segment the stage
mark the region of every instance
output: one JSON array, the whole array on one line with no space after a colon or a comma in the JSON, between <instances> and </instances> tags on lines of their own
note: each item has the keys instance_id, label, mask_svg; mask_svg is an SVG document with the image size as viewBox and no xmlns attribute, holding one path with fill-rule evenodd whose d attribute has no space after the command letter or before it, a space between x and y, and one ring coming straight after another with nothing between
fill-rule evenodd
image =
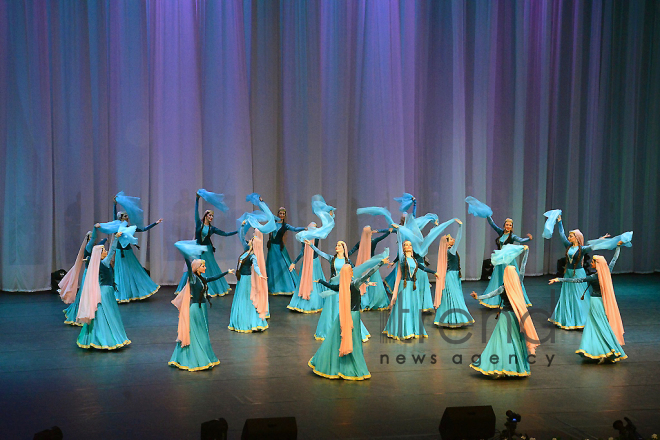
<instances>
[{"instance_id":1,"label":"stage","mask_svg":"<svg viewBox=\"0 0 660 440\"><path fill-rule=\"evenodd\" d=\"M321 343L312 338L319 315L305 315L286 310L290 297L270 297L270 327L265 333L241 334L227 330L232 295L214 299L209 314L211 341L221 364L209 371L191 373L167 366L175 344L178 311L170 304L174 287L165 287L148 300L119 305L131 345L117 351L82 350L74 344L80 328L63 325L63 303L52 293L0 294L0 325L3 341L0 347L0 372L2 392L0 438L29 439L35 432L58 425L67 439L88 438L110 439L129 438L199 439L201 422L220 417L228 420L230 438L239 438L246 418L296 416L299 439L370 438L438 438L438 424L446 406L492 405L497 416L497 428L503 430L506 410L511 409L523 415L517 431L538 439L616 437L611 422L628 415L647 438L660 431L660 346L660 296L660 275L614 275L614 284L625 329L627 359L613 365L585 362L576 354L581 332L556 330L554 343L547 340L538 350L531 378L491 380L468 367L471 355L480 354L495 323L494 312L484 309L467 295L473 289L481 293L486 282L465 282L463 288L469 308L477 323L468 329L444 330L444 337L454 341L473 334L465 343L448 343L427 314L424 319L429 339L397 342L379 336L388 312L366 312L361 315L373 338L363 346L372 379L360 382L324 379L314 374L306 364ZM548 277L527 278L524 283L535 308L547 310L559 289L547 285ZM540 338L549 337L554 327L540 315L533 315ZM488 316L486 338L482 344L483 323Z\"/></svg>"}]
</instances>

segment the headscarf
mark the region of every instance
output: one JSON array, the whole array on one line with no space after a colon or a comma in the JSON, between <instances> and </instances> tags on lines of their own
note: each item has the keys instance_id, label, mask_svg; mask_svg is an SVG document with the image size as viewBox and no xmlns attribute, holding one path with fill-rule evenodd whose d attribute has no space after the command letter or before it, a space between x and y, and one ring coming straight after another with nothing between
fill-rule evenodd
<instances>
[{"instance_id":1,"label":"headscarf","mask_svg":"<svg viewBox=\"0 0 660 440\"><path fill-rule=\"evenodd\" d=\"M87 244L88 238L86 237L81 244L81 245L74 264L59 283L59 293L61 298L65 304L70 304L74 302L79 285L79 279L82 266L85 248Z\"/></svg>"},{"instance_id":2,"label":"headscarf","mask_svg":"<svg viewBox=\"0 0 660 440\"><path fill-rule=\"evenodd\" d=\"M531 355L535 355L535 350L540 344L539 339L530 315L526 306L523 294L519 276L516 270L515 266L510 265L505 267L503 279L506 293L520 325L520 330L525 336L525 340L528 350Z\"/></svg>"},{"instance_id":3,"label":"headscarf","mask_svg":"<svg viewBox=\"0 0 660 440\"><path fill-rule=\"evenodd\" d=\"M353 340L352 336L353 326L353 322L351 314L351 282L353 274L353 270L350 265L345 264L340 271L339 292L339 316L341 331L341 343L339 349L339 356L341 357L353 352Z\"/></svg>"},{"instance_id":4,"label":"headscarf","mask_svg":"<svg viewBox=\"0 0 660 440\"><path fill-rule=\"evenodd\" d=\"M610 326L616 337L620 345L624 345L625 343L623 336L624 332L620 313L614 292L612 283L610 269L603 256L596 255L592 257L596 264L596 268L605 310Z\"/></svg>"},{"instance_id":5,"label":"headscarf","mask_svg":"<svg viewBox=\"0 0 660 440\"><path fill-rule=\"evenodd\" d=\"M371 258L371 248L372 230L370 226L365 226L363 229L359 246L357 258L355 265L359 265L363 263ZM364 295L367 287L364 283L360 288L361 295Z\"/></svg>"},{"instance_id":6,"label":"headscarf","mask_svg":"<svg viewBox=\"0 0 660 440\"><path fill-rule=\"evenodd\" d=\"M265 319L269 312L268 297L268 287L267 280L259 276L253 268L251 278L251 293L250 297L261 319ZM256 257L258 266L264 278L267 277L265 260L263 249L263 234L257 229L255 229L252 241L253 251Z\"/></svg>"},{"instance_id":7,"label":"headscarf","mask_svg":"<svg viewBox=\"0 0 660 440\"><path fill-rule=\"evenodd\" d=\"M313 277L313 262L314 250L308 245L304 243L303 260L298 291L298 296L303 298L305 300L309 300L312 289ZM308 230L314 229L317 225L313 222L308 225Z\"/></svg>"},{"instance_id":8,"label":"headscarf","mask_svg":"<svg viewBox=\"0 0 660 440\"><path fill-rule=\"evenodd\" d=\"M103 245L96 245L93 249L82 290L76 322L89 324L94 319L98 306L101 302L101 296L99 278L99 270L101 262L101 254L104 249Z\"/></svg>"},{"instance_id":9,"label":"headscarf","mask_svg":"<svg viewBox=\"0 0 660 440\"><path fill-rule=\"evenodd\" d=\"M584 237L582 233L579 229L576 229L568 232L570 233L568 234L572 233L574 234L577 240L577 244L581 247L584 246Z\"/></svg>"},{"instance_id":10,"label":"headscarf","mask_svg":"<svg viewBox=\"0 0 660 440\"><path fill-rule=\"evenodd\" d=\"M446 275L447 269L447 254L449 247L448 242L450 237L449 233L441 238L439 246L437 262L437 269L438 277L435 284L434 308L437 308L441 305L442 293L445 288Z\"/></svg>"}]
</instances>

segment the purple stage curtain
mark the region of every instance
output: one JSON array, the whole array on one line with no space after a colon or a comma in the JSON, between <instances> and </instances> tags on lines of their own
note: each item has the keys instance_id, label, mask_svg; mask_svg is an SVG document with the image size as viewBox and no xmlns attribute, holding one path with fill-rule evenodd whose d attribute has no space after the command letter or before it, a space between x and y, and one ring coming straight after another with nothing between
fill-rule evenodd
<instances>
[{"instance_id":1,"label":"purple stage curtain","mask_svg":"<svg viewBox=\"0 0 660 440\"><path fill-rule=\"evenodd\" d=\"M112 219L112 197L120 190L142 199L146 222L164 218L165 222L141 236L137 256L159 284L176 284L183 266L173 242L193 238L195 193L198 187L225 194L230 213L216 213L215 226L232 231L235 218L251 207L244 200L246 194L259 191L275 213L279 206L288 207L289 223L300 227L315 219L310 207L311 196L320 192L337 211L336 228L320 247L331 252L338 238L354 245L365 223L383 229L382 218L357 218L355 209L364 206L385 206L396 212L394 198L407 191L417 197L419 215L433 211L443 220L459 216L466 224L460 251L464 277L474 280L494 246L495 234L483 219L468 217L464 197L471 195L492 206L497 224L512 217L517 235L533 233L527 274L548 274L565 251L558 238L542 240L545 210L562 209L566 230L580 228L588 239L635 230L633 248L623 250L616 272L651 272L660 270L660 260L651 257L659 242L660 89L660 1L389 1L385 0L323 1L264 0L258 1L0 0L0 282L1 291L46 290L53 269L71 267L84 234L95 223ZM221 267L234 267L241 247L235 237L214 239ZM296 256L300 247L288 234L289 252Z\"/></svg>"}]
</instances>

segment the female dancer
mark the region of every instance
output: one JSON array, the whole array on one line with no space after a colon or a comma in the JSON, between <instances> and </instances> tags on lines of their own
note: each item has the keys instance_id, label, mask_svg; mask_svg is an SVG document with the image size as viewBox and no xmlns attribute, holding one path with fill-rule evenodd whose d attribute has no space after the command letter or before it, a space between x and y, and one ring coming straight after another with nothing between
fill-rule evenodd
<instances>
[{"instance_id":1,"label":"female dancer","mask_svg":"<svg viewBox=\"0 0 660 440\"><path fill-rule=\"evenodd\" d=\"M380 274L377 270L369 281L375 283L374 287L363 285L360 289L362 293L361 306L361 311L370 310L383 310L387 308L389 304L389 300ZM374 255L377 244L388 236L392 231L392 229L373 230L370 226L364 226L361 239L348 253L349 257L357 251L358 253L356 263L359 265L370 259ZM373 231L383 234L378 237L372 238Z\"/></svg>"},{"instance_id":2,"label":"female dancer","mask_svg":"<svg viewBox=\"0 0 660 440\"><path fill-rule=\"evenodd\" d=\"M214 281L234 272L233 268L223 273L206 278L205 274L207 270L205 260L201 259L195 259L191 262L189 258L185 257L187 268L187 280L186 284L177 297L172 303L179 309L179 320L177 344L168 364L187 371L198 371L212 368L220 363L213 351L209 335L207 302L211 305L208 294L209 284Z\"/></svg>"},{"instance_id":3,"label":"female dancer","mask_svg":"<svg viewBox=\"0 0 660 440\"><path fill-rule=\"evenodd\" d=\"M522 244L532 240L532 235L528 233L526 238L522 238L514 234L513 224L513 220L509 218L506 219L502 228L495 223L490 214L487 218L489 224L496 232L498 236L495 242L497 249L501 250L504 245L518 243ZM501 265L495 265L488 285L485 292L492 292L502 285L503 281L503 274L505 266ZM480 299L479 303L484 306L490 308L499 308L499 298L493 296L484 299ZM531 303L526 293L525 287L521 283L524 300L527 307L531 307ZM513 265L518 269L516 261Z\"/></svg>"},{"instance_id":4,"label":"female dancer","mask_svg":"<svg viewBox=\"0 0 660 440\"><path fill-rule=\"evenodd\" d=\"M318 279L325 281L325 278L318 256L309 245L305 244L295 261L289 267L289 271L294 271L296 263L302 258L303 262L301 272L300 281L295 291L287 308L294 311L302 313L317 313L322 310L324 299L319 295L324 289L313 281ZM313 231L317 225L313 222L308 226L308 230ZM314 245L318 246L320 240L318 238L314 240Z\"/></svg>"},{"instance_id":5,"label":"female dancer","mask_svg":"<svg viewBox=\"0 0 660 440\"><path fill-rule=\"evenodd\" d=\"M562 284L559 298L554 311L549 321L561 328L567 330L583 329L588 318L590 301L589 297L588 286L585 282L578 283L568 282ZM564 278L575 278L580 279L585 278L586 273L583 267L584 254L591 252L591 245L584 246L584 236L578 228L569 232L568 239L566 236L560 214L557 218L558 229L562 242L566 249L566 264L564 272ZM587 290L587 301L579 301L580 296Z\"/></svg>"},{"instance_id":6,"label":"female dancer","mask_svg":"<svg viewBox=\"0 0 660 440\"><path fill-rule=\"evenodd\" d=\"M349 265L342 266L340 273L339 285L331 284L321 280L316 281L339 294L339 315L335 320L326 338L308 364L317 375L330 379L363 380L371 377L366 365L361 345L361 326L360 313L361 297L360 288L373 274L377 272L382 264L387 263L387 258L380 261L357 280L353 281L353 268Z\"/></svg>"},{"instance_id":7,"label":"female dancer","mask_svg":"<svg viewBox=\"0 0 660 440\"><path fill-rule=\"evenodd\" d=\"M488 342L478 361L470 364L471 368L487 376L495 377L510 376L522 377L531 375L529 356L534 355L536 348L539 344L539 339L523 298L522 285L528 251L528 247L524 245L524 253L523 262L519 273L514 265L504 263L503 284L494 291L478 297L475 291L470 294L476 299L498 298L500 311L498 321Z\"/></svg>"},{"instance_id":8,"label":"female dancer","mask_svg":"<svg viewBox=\"0 0 660 440\"><path fill-rule=\"evenodd\" d=\"M60 284L61 291L60 293L64 303L70 305L63 311L65 315L65 324L77 326L82 326L76 320L78 312L80 297L93 248L96 240L98 224L92 230L86 234L85 243L85 247L82 255L79 254L77 260L73 267L66 275L74 277L78 273L84 263L84 269L81 277L79 286L75 280L71 280L65 285L65 280L69 281L66 276ZM72 289L76 289L75 299L71 300ZM99 245L104 245L107 240L106 237L99 242Z\"/></svg>"},{"instance_id":9,"label":"female dancer","mask_svg":"<svg viewBox=\"0 0 660 440\"><path fill-rule=\"evenodd\" d=\"M584 328L580 345L576 353L588 359L599 359L601 364L605 361L615 362L628 358L621 346L625 344L623 336L623 328L620 315L611 280L611 272L619 256L620 246L623 242L619 241L614 256L608 265L603 257L598 255L593 256L591 264L596 273L580 278L553 278L549 284L557 282L568 283L587 283L588 287L581 296L581 300L585 299L586 290L591 289L589 304L588 315Z\"/></svg>"},{"instance_id":10,"label":"female dancer","mask_svg":"<svg viewBox=\"0 0 660 440\"><path fill-rule=\"evenodd\" d=\"M110 252L106 251L105 247L101 245L93 247L85 280L83 285L77 317L77 321L83 325L76 344L83 349L93 348L107 350L113 350L132 343L127 338L115 296L114 272L111 263L113 256L123 232L119 232L115 235Z\"/></svg>"},{"instance_id":11,"label":"female dancer","mask_svg":"<svg viewBox=\"0 0 660 440\"><path fill-rule=\"evenodd\" d=\"M474 321L467 308L463 295L461 281L461 274L460 257L457 252L460 241L462 237L462 227L463 223L457 219L459 226L459 230L456 239L448 235L441 238L439 253L438 264L437 262L439 278L436 282L435 300L434 305L436 312L434 324L440 327L457 328L471 325Z\"/></svg>"},{"instance_id":12,"label":"female dancer","mask_svg":"<svg viewBox=\"0 0 660 440\"><path fill-rule=\"evenodd\" d=\"M314 337L318 340L324 340L338 315L339 311L339 299L337 295L333 295L324 299L323 307ZM335 248L335 255L331 256L320 250L313 244L309 240L305 240L305 244L309 246L316 254L325 259L330 263L331 273L331 278L335 276L340 272L342 267L347 264L353 267L353 263L348 257L348 250L345 241L338 241ZM361 333L363 342L365 342L371 337L364 324L360 325L362 329Z\"/></svg>"},{"instance_id":13,"label":"female dancer","mask_svg":"<svg viewBox=\"0 0 660 440\"><path fill-rule=\"evenodd\" d=\"M428 337L423 324L421 313L423 299L416 287L418 269L438 276L438 274L418 263L414 257L412 243L407 239L402 245L403 257L399 264L391 302L391 312L383 333L390 338L400 340L424 337Z\"/></svg>"},{"instance_id":14,"label":"female dancer","mask_svg":"<svg viewBox=\"0 0 660 440\"><path fill-rule=\"evenodd\" d=\"M115 262L115 274L117 289L115 292L117 302L124 303L131 301L146 299L157 292L160 287L152 281L149 275L134 255L131 244L124 246L120 243L117 248ZM130 220L127 212L117 211L117 197L114 198L114 207L115 219L124 222L128 225ZM160 219L144 228L137 224L136 232L146 232L158 224L162 223L163 219Z\"/></svg>"},{"instance_id":15,"label":"female dancer","mask_svg":"<svg viewBox=\"0 0 660 440\"><path fill-rule=\"evenodd\" d=\"M300 232L306 229L303 227L294 227L286 223L286 208L280 207L278 211L276 223L276 230L270 233L267 245L268 250L266 262L268 277L268 289L270 294L275 295L293 295L300 280L297 273L288 269L292 263L288 252L284 244L284 238L286 231Z\"/></svg>"},{"instance_id":16,"label":"female dancer","mask_svg":"<svg viewBox=\"0 0 660 440\"><path fill-rule=\"evenodd\" d=\"M195 239L197 244L207 247L201 257L205 264L209 278L213 278L216 281L210 281L208 285L208 291L207 295L213 297L226 295L230 289L229 285L224 277L215 278L222 272L214 256L215 250L211 238L213 234L226 237L237 234L238 231L229 232L225 232L216 227L211 224L214 218L214 210L206 210L202 218L199 217L199 204L200 194L197 192L195 207ZM184 273L178 286L175 293L176 295L185 286L189 278L187 273Z\"/></svg>"},{"instance_id":17,"label":"female dancer","mask_svg":"<svg viewBox=\"0 0 660 440\"><path fill-rule=\"evenodd\" d=\"M268 326L266 319L268 315L267 292L265 292L265 307L260 294L252 292L257 286L259 279L266 280L259 267L259 260L263 260L263 242L257 234L244 244L248 247L239 257L236 271L237 283L230 314L229 330L244 333L267 330ZM257 257L261 251L261 258Z\"/></svg>"}]
</instances>

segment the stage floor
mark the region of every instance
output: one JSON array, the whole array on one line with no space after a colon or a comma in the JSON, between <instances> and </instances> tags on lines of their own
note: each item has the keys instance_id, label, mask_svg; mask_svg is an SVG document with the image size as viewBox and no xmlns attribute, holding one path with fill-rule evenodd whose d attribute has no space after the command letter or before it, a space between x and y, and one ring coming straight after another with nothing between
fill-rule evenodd
<instances>
[{"instance_id":1,"label":"stage floor","mask_svg":"<svg viewBox=\"0 0 660 440\"><path fill-rule=\"evenodd\" d=\"M471 333L468 341L457 345L445 341L429 314L424 318L429 339L397 342L379 337L387 318L386 312L366 312L361 315L373 338L363 346L372 379L360 382L324 379L314 374L306 364L321 344L312 337L319 317L286 310L290 297L270 297L270 327L265 333L241 334L227 330L232 295L214 299L209 315L211 341L221 364L210 371L190 373L167 365L175 345L178 312L171 303L174 287L166 287L148 300L119 305L131 345L117 351L82 350L75 345L80 328L63 324L62 302L52 293L0 294L0 414L0 439L29 439L35 432L58 425L67 439L119 439L130 438L199 439L201 422L220 417L227 419L231 438L239 438L245 418L296 416L299 439L370 438L438 438L439 421L447 406L492 405L497 416L497 428L503 430L506 410L511 409L523 415L517 430L537 439L568 438L587 439L617 437L611 422L624 416L631 418L646 439L660 430L660 275L614 275L614 284L625 330L627 359L613 365L587 362L573 352L579 347L581 332L558 330L541 315L533 315L541 339L554 331L554 340L539 347L531 378L492 380L469 368L470 356L481 353L494 326L494 312L485 309L467 295L473 289L481 294L486 282L463 282L467 304L477 323L470 328L444 331L446 337L457 340ZM527 278L524 282L535 309L550 310L552 295L558 296L559 288L547 285L548 277Z\"/></svg>"}]
</instances>

